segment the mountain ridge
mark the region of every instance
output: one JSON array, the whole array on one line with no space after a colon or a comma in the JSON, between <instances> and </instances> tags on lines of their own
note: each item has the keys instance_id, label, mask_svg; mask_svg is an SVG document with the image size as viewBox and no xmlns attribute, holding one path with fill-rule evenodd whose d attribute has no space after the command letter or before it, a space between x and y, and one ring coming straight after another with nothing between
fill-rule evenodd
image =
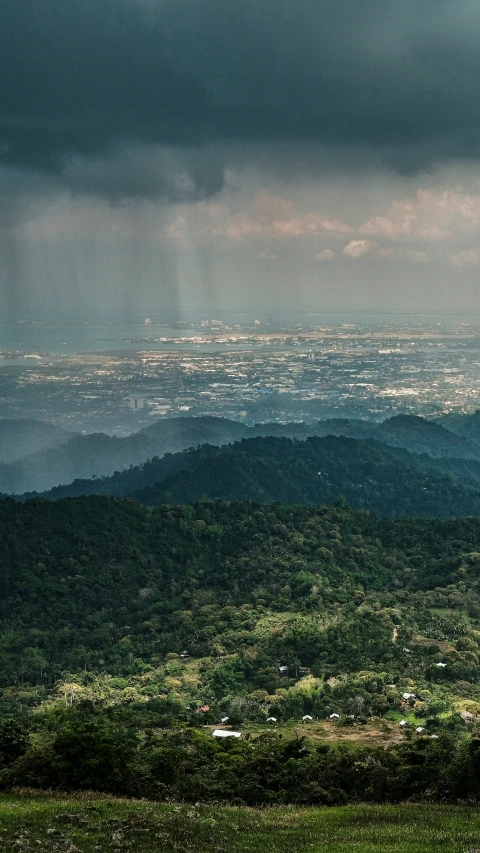
<instances>
[{"instance_id":1,"label":"mountain ridge","mask_svg":"<svg viewBox=\"0 0 480 853\"><path fill-rule=\"evenodd\" d=\"M0 462L0 493L21 494L28 492L43 492L62 484L66 485L74 481L110 476L133 465L137 466L154 457L177 452L207 444L221 446L243 439L271 436L305 440L309 437L335 435L351 438L379 440L392 447L401 447L418 454L426 453L433 458L463 459L472 462L480 462L480 446L471 440L448 431L441 425L417 416L398 415L380 423L342 419L333 419L306 424L302 422L283 424L276 423L251 426L228 419L212 417L162 419L137 432L123 438L97 433L85 435L73 434L56 447L48 447L25 456L14 462Z\"/></svg>"}]
</instances>

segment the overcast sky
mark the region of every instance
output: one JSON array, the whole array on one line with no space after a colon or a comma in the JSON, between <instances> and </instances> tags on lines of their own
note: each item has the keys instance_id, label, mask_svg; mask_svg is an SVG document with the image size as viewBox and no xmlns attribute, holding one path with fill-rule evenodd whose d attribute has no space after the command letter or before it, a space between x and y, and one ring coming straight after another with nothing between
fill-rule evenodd
<instances>
[{"instance_id":1,"label":"overcast sky","mask_svg":"<svg viewBox=\"0 0 480 853\"><path fill-rule=\"evenodd\" d=\"M108 313L128 318L142 312L220 316L225 312L321 311L325 309L379 310L479 310L480 232L480 7L478 0L2 0L0 7L0 319L93 317Z\"/></svg>"}]
</instances>

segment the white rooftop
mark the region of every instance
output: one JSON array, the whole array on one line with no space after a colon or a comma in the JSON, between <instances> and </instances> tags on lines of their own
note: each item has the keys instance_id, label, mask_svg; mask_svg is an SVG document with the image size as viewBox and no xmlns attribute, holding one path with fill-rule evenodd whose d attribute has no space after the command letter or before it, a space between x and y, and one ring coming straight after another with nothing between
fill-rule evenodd
<instances>
[{"instance_id":1,"label":"white rooftop","mask_svg":"<svg viewBox=\"0 0 480 853\"><path fill-rule=\"evenodd\" d=\"M239 732L217 729L213 731L213 736L216 737L233 737L237 738L241 737L241 733Z\"/></svg>"}]
</instances>

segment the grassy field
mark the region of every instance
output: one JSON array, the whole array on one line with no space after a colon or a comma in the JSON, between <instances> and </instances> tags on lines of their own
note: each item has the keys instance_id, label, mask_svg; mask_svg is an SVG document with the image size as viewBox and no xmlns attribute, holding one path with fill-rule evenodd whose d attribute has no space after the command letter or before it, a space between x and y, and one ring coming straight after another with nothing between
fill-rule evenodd
<instances>
[{"instance_id":1,"label":"grassy field","mask_svg":"<svg viewBox=\"0 0 480 853\"><path fill-rule=\"evenodd\" d=\"M424 721L415 717L412 713L403 716L399 713L391 715L391 719L382 719L372 720L363 725L346 727L338 723L322 720L314 720L308 723L289 721L271 725L263 723L243 723L239 729L244 736L248 734L253 738L265 733L274 731L280 733L287 741L303 736L312 742L326 742L331 746L339 745L356 746L386 746L393 743L397 743L405 739L405 733L398 724L399 719L407 719L414 726L421 725ZM230 728L227 726L213 725L207 727L213 730L217 728Z\"/></svg>"},{"instance_id":2,"label":"grassy field","mask_svg":"<svg viewBox=\"0 0 480 853\"><path fill-rule=\"evenodd\" d=\"M191 806L119 800L90 794L72 797L55 795L0 795L0 850L4 853L80 853L119 853L126 850L135 853L172 853L176 851L203 853L461 853L480 851L480 812L472 808L418 805L296 809L288 807L263 810L198 805Z\"/></svg>"}]
</instances>

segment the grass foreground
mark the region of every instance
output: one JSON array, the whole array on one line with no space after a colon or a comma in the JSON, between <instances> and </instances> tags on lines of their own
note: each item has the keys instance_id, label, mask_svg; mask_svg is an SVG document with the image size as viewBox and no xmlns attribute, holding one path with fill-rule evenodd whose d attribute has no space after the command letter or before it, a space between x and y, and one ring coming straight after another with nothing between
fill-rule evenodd
<instances>
[{"instance_id":1,"label":"grass foreground","mask_svg":"<svg viewBox=\"0 0 480 853\"><path fill-rule=\"evenodd\" d=\"M164 804L117 799L93 794L66 796L51 794L0 795L0 850L4 853L53 853L119 853L124 850L139 853L190 851L198 853L308 853L427 853L480 853L480 813L478 809L455 806L402 805L398 806L355 806L301 809L286 807L259 810L242 807Z\"/></svg>"}]
</instances>

